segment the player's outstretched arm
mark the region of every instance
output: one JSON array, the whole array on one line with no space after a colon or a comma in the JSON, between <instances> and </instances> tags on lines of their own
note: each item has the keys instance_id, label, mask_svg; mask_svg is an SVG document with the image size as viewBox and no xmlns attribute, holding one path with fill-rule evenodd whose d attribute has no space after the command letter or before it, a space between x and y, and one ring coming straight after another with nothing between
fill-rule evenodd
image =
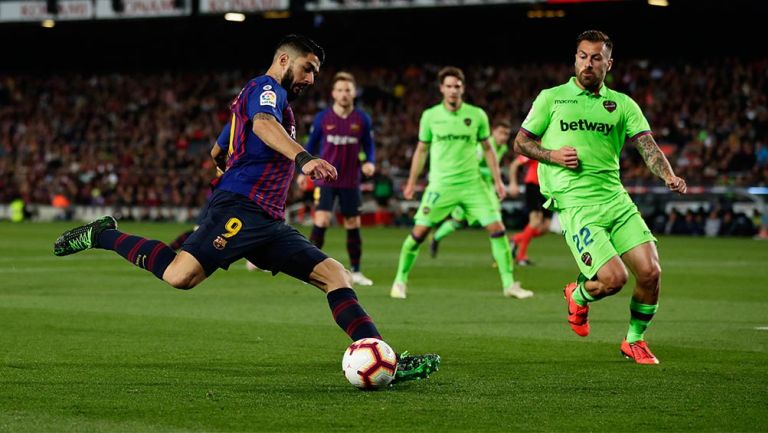
<instances>
[{"instance_id":1,"label":"player's outstretched arm","mask_svg":"<svg viewBox=\"0 0 768 433\"><path fill-rule=\"evenodd\" d=\"M253 119L253 131L266 145L290 159L295 160L296 155L306 150L302 146L291 138L274 116L266 113L257 113Z\"/></svg>"},{"instance_id":2,"label":"player's outstretched arm","mask_svg":"<svg viewBox=\"0 0 768 433\"><path fill-rule=\"evenodd\" d=\"M645 162L647 166L653 174L664 180L669 189L673 191L685 194L687 190L687 186L685 180L679 177L675 176L670 164L666 157L660 149L651 134L643 134L635 140L635 145Z\"/></svg>"},{"instance_id":3,"label":"player's outstretched arm","mask_svg":"<svg viewBox=\"0 0 768 433\"><path fill-rule=\"evenodd\" d=\"M274 116L266 113L257 113L254 117L252 130L266 145L290 159L295 161L297 156L302 153L306 153L303 147L291 138L280 123L278 123ZM336 169L329 163L323 160L309 157L311 158L301 164L301 171L313 179L321 179L332 180L336 179L337 175Z\"/></svg>"},{"instance_id":4,"label":"player's outstretched arm","mask_svg":"<svg viewBox=\"0 0 768 433\"><path fill-rule=\"evenodd\" d=\"M542 162L558 164L565 167L574 169L578 167L578 157L576 149L569 146L565 146L555 150L546 149L542 148L538 142L521 131L520 130L515 138L514 145L515 152L522 154L528 157Z\"/></svg>"},{"instance_id":5,"label":"player's outstretched arm","mask_svg":"<svg viewBox=\"0 0 768 433\"><path fill-rule=\"evenodd\" d=\"M412 199L415 191L415 184L422 171L425 164L428 152L427 145L426 143L419 141L416 148L415 152L413 153L409 175L404 191L404 197L409 200Z\"/></svg>"}]
</instances>

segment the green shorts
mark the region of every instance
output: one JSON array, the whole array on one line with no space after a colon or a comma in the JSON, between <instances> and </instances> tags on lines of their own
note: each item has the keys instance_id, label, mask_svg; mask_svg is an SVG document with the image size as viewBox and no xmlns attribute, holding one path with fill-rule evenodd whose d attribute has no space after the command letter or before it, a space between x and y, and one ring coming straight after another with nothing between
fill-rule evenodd
<instances>
[{"instance_id":1,"label":"green shorts","mask_svg":"<svg viewBox=\"0 0 768 433\"><path fill-rule=\"evenodd\" d=\"M652 234L629 195L625 192L618 195L609 202L596 205L571 207L559 210L559 216L565 239L577 263L582 274L589 278L594 277L602 266L614 256L620 256L636 246L651 241L656 243L656 238Z\"/></svg>"},{"instance_id":2,"label":"green shorts","mask_svg":"<svg viewBox=\"0 0 768 433\"><path fill-rule=\"evenodd\" d=\"M497 212L501 213L501 203L497 196L494 185L493 181L491 179L490 181L484 177L483 181L486 185L488 193L492 200L492 206ZM479 222L475 219L469 219L466 214L463 208L458 205L451 213L451 218L457 221L467 221L467 226L473 226Z\"/></svg>"},{"instance_id":3,"label":"green shorts","mask_svg":"<svg viewBox=\"0 0 768 433\"><path fill-rule=\"evenodd\" d=\"M468 223L477 222L484 226L501 220L499 201L494 191L489 191L485 182L476 182L465 185L429 185L424 192L421 203L415 216L415 224L430 227L439 224L457 207L461 208Z\"/></svg>"}]
</instances>

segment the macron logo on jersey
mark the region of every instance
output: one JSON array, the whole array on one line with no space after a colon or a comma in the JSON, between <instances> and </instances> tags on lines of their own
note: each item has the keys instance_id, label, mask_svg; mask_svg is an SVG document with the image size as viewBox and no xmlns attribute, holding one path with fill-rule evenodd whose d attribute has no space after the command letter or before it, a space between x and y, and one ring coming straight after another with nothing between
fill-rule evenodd
<instances>
[{"instance_id":1,"label":"macron logo on jersey","mask_svg":"<svg viewBox=\"0 0 768 433\"><path fill-rule=\"evenodd\" d=\"M610 124L598 122L591 122L584 119L580 119L577 121L572 121L568 122L563 120L560 120L561 131L565 132L578 130L583 131L593 131L601 133L607 137L611 133L615 126Z\"/></svg>"},{"instance_id":2,"label":"macron logo on jersey","mask_svg":"<svg viewBox=\"0 0 768 433\"><path fill-rule=\"evenodd\" d=\"M353 136L339 135L326 135L326 141L331 144L336 145L343 145L358 144L358 138Z\"/></svg>"}]
</instances>

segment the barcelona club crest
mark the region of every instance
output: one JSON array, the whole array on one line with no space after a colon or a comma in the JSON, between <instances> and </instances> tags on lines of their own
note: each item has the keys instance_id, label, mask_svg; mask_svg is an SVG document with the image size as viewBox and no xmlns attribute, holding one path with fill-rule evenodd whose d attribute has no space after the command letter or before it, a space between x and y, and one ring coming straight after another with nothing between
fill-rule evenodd
<instances>
[{"instance_id":1,"label":"barcelona club crest","mask_svg":"<svg viewBox=\"0 0 768 433\"><path fill-rule=\"evenodd\" d=\"M603 105L606 110L611 113L617 108L617 106L616 102L609 100L607 100L603 102Z\"/></svg>"},{"instance_id":2,"label":"barcelona club crest","mask_svg":"<svg viewBox=\"0 0 768 433\"><path fill-rule=\"evenodd\" d=\"M581 256L581 258L582 262L587 266L592 266L592 257L590 253L586 252Z\"/></svg>"},{"instance_id":3,"label":"barcelona club crest","mask_svg":"<svg viewBox=\"0 0 768 433\"><path fill-rule=\"evenodd\" d=\"M226 247L227 243L227 240L221 236L217 236L213 241L213 246L218 250L222 250Z\"/></svg>"},{"instance_id":4,"label":"barcelona club crest","mask_svg":"<svg viewBox=\"0 0 768 433\"><path fill-rule=\"evenodd\" d=\"M465 118L464 121L464 122L466 126L470 126L472 122L473 121L469 118Z\"/></svg>"}]
</instances>

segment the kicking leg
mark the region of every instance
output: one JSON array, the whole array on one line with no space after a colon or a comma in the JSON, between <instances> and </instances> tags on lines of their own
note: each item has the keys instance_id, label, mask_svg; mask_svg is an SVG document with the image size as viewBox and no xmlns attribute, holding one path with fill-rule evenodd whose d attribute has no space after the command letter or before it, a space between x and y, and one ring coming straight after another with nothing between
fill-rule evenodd
<instances>
[{"instance_id":1,"label":"kicking leg","mask_svg":"<svg viewBox=\"0 0 768 433\"><path fill-rule=\"evenodd\" d=\"M206 278L202 267L195 258L186 252L182 252L178 255L168 246L162 242L124 233L117 230L117 223L111 216L107 216L85 225L70 230L61 235L57 240L54 247L54 253L60 256L72 254L87 249L96 248L114 251L131 263L154 274L157 278L162 279L174 287L182 289L190 289Z\"/></svg>"}]
</instances>

